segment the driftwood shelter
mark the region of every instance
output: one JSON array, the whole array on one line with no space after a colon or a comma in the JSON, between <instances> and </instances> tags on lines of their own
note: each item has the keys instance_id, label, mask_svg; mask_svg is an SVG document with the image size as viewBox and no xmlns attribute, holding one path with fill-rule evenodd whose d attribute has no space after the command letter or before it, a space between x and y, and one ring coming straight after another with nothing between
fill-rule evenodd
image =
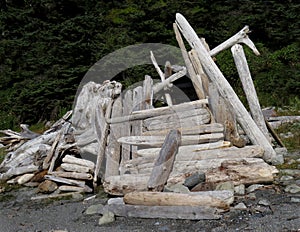
<instances>
[{"instance_id":1,"label":"driftwood shelter","mask_svg":"<svg viewBox=\"0 0 300 232\"><path fill-rule=\"evenodd\" d=\"M273 165L283 162L282 156L276 154L274 147L282 144L262 114L245 55L242 46L248 46L256 55L260 54L248 36L249 30L247 26L211 51L203 38L199 38L182 14L176 14L174 31L186 66L178 68L166 62L165 71L161 70L152 51L149 55L162 81L155 84L150 76L146 76L142 85L122 92L121 84L114 81L106 81L102 84L91 82L84 85L77 99L73 112L69 112L49 129L41 135L33 133L23 124L21 134L10 130L0 131L5 135L0 140L9 152L0 166L0 179L4 181L38 187L39 192L46 193L33 199L45 198L81 192L93 192L97 185L102 184L105 191L111 195L124 197L122 203L106 205L101 211L111 211L120 216L159 218L208 219L220 218L219 213L229 209L234 199L234 192L227 190L215 190L218 183L229 182L235 186L272 182L277 170ZM249 104L250 114L246 109L214 61L213 56L230 47ZM172 87L172 82L188 74L199 100L173 104L171 95L165 90ZM162 91L167 107L153 107L153 95ZM190 52L185 48L184 38L191 48ZM181 187L180 191L174 190L174 186Z\"/></svg>"}]
</instances>

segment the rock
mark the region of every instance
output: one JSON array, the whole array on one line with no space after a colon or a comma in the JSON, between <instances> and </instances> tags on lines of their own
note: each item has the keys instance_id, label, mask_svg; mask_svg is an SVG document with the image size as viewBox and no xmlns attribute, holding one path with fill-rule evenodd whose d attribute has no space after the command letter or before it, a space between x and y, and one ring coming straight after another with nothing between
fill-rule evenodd
<instances>
[{"instance_id":1,"label":"rock","mask_svg":"<svg viewBox=\"0 0 300 232\"><path fill-rule=\"evenodd\" d=\"M234 191L236 195L245 195L245 185L243 184L239 185L234 187Z\"/></svg>"},{"instance_id":2,"label":"rock","mask_svg":"<svg viewBox=\"0 0 300 232\"><path fill-rule=\"evenodd\" d=\"M256 200L256 194L252 192L251 194L250 192L247 196L248 199L252 200Z\"/></svg>"},{"instance_id":3,"label":"rock","mask_svg":"<svg viewBox=\"0 0 300 232\"><path fill-rule=\"evenodd\" d=\"M292 197L291 200L292 203L300 203L300 198L294 197Z\"/></svg>"},{"instance_id":4,"label":"rock","mask_svg":"<svg viewBox=\"0 0 300 232\"><path fill-rule=\"evenodd\" d=\"M266 206L270 206L271 205L269 201L266 199L262 199L258 201L258 204L261 205Z\"/></svg>"},{"instance_id":5,"label":"rock","mask_svg":"<svg viewBox=\"0 0 300 232\"><path fill-rule=\"evenodd\" d=\"M281 181L289 181L294 179L294 177L287 175L285 175L281 177L280 180Z\"/></svg>"},{"instance_id":6,"label":"rock","mask_svg":"<svg viewBox=\"0 0 300 232\"><path fill-rule=\"evenodd\" d=\"M110 198L107 203L108 205L115 204L125 204L123 198L124 197L119 197L115 198Z\"/></svg>"},{"instance_id":7,"label":"rock","mask_svg":"<svg viewBox=\"0 0 300 232\"><path fill-rule=\"evenodd\" d=\"M287 154L287 149L284 147L278 147L280 148L276 148L274 149L276 153L276 157L272 160L272 164L275 165L283 164L284 162L284 158Z\"/></svg>"},{"instance_id":8,"label":"rock","mask_svg":"<svg viewBox=\"0 0 300 232\"><path fill-rule=\"evenodd\" d=\"M95 204L97 205L92 205L88 207L85 211L86 216L87 215L91 215L96 214L98 213L100 209L104 207L102 204Z\"/></svg>"},{"instance_id":9,"label":"rock","mask_svg":"<svg viewBox=\"0 0 300 232\"><path fill-rule=\"evenodd\" d=\"M17 181L17 183L21 185L26 183L30 181L34 175L35 174L29 173L31 174L25 174L19 177Z\"/></svg>"},{"instance_id":10,"label":"rock","mask_svg":"<svg viewBox=\"0 0 300 232\"><path fill-rule=\"evenodd\" d=\"M164 192L168 192L183 193L188 193L190 192L188 188L188 187L185 186L179 183L178 184L172 185L166 185L164 188Z\"/></svg>"},{"instance_id":11,"label":"rock","mask_svg":"<svg viewBox=\"0 0 300 232\"><path fill-rule=\"evenodd\" d=\"M296 169L282 169L281 172L282 173L285 175L294 176L292 177L299 178L300 176L300 170Z\"/></svg>"},{"instance_id":12,"label":"rock","mask_svg":"<svg viewBox=\"0 0 300 232\"><path fill-rule=\"evenodd\" d=\"M300 186L299 186L295 184L291 184L287 186L286 187L284 190L285 192L290 193L296 193L300 192Z\"/></svg>"},{"instance_id":13,"label":"rock","mask_svg":"<svg viewBox=\"0 0 300 232\"><path fill-rule=\"evenodd\" d=\"M260 184L252 184L254 185L250 185L246 190L247 193L250 193L255 191L259 189L264 187L264 185Z\"/></svg>"},{"instance_id":14,"label":"rock","mask_svg":"<svg viewBox=\"0 0 300 232\"><path fill-rule=\"evenodd\" d=\"M244 210L248 208L247 207L244 203L240 202L242 203L238 203L235 207L234 205L234 209L240 210Z\"/></svg>"},{"instance_id":15,"label":"rock","mask_svg":"<svg viewBox=\"0 0 300 232\"><path fill-rule=\"evenodd\" d=\"M57 188L58 190L58 185L54 182L50 180L47 180L43 181L43 182L39 184L38 188L38 192L45 193L51 193L55 191Z\"/></svg>"},{"instance_id":16,"label":"rock","mask_svg":"<svg viewBox=\"0 0 300 232\"><path fill-rule=\"evenodd\" d=\"M205 173L201 172L197 173L196 173L192 175L191 176L186 178L183 185L189 188L190 189L194 187L195 186L200 183L205 182Z\"/></svg>"},{"instance_id":17,"label":"rock","mask_svg":"<svg viewBox=\"0 0 300 232\"><path fill-rule=\"evenodd\" d=\"M74 192L72 195L72 199L77 200L82 200L83 199L83 195L82 194L78 192Z\"/></svg>"},{"instance_id":18,"label":"rock","mask_svg":"<svg viewBox=\"0 0 300 232\"><path fill-rule=\"evenodd\" d=\"M109 211L103 214L103 215L99 220L98 224L101 225L107 224L115 221L115 215L111 212Z\"/></svg>"},{"instance_id":19,"label":"rock","mask_svg":"<svg viewBox=\"0 0 300 232\"><path fill-rule=\"evenodd\" d=\"M196 185L196 186L191 189L191 192L204 191L212 191L214 190L216 185L214 184L216 183L206 182L202 182L204 183L200 183Z\"/></svg>"},{"instance_id":20,"label":"rock","mask_svg":"<svg viewBox=\"0 0 300 232\"><path fill-rule=\"evenodd\" d=\"M228 190L232 192L233 194L234 192L234 186L233 182L229 181L227 182L225 182L217 184L216 188L214 189L217 190Z\"/></svg>"}]
</instances>

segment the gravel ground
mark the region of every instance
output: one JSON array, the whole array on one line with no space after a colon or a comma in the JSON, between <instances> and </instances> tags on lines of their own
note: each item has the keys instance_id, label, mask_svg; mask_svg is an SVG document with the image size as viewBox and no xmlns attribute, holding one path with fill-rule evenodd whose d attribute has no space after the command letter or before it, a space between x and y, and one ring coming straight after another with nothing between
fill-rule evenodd
<instances>
[{"instance_id":1,"label":"gravel ground","mask_svg":"<svg viewBox=\"0 0 300 232\"><path fill-rule=\"evenodd\" d=\"M35 189L26 187L4 192L0 194L0 232L9 232L22 231L26 232L37 231L48 232L53 231L76 232L89 231L121 231L141 231L145 232L152 231L211 231L215 232L222 231L274 231L300 231L300 193L288 194L283 191L284 186L274 185L265 185L265 187L255 191L255 197L248 195L237 198L234 205L242 201L248 208L244 210L231 210L223 214L221 219L215 220L201 220L197 221L185 220L142 219L116 217L116 221L99 227L98 222L101 215L86 215L84 212L89 206L101 203L104 204L107 199L100 194L95 199L85 202L81 199L74 199L33 201L29 200L32 196L36 196ZM258 202L262 200L267 201L268 205L263 205ZM90 195L85 195L84 198L88 197Z\"/></svg>"}]
</instances>

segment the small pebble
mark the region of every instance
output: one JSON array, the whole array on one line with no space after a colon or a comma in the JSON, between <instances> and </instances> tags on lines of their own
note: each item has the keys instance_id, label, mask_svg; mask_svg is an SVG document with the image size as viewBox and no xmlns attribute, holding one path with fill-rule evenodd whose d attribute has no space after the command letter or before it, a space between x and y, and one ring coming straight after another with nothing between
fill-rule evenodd
<instances>
[{"instance_id":1,"label":"small pebble","mask_svg":"<svg viewBox=\"0 0 300 232\"><path fill-rule=\"evenodd\" d=\"M259 205L268 206L270 205L270 202L266 199L262 199L258 201L258 203Z\"/></svg>"},{"instance_id":2,"label":"small pebble","mask_svg":"<svg viewBox=\"0 0 300 232\"><path fill-rule=\"evenodd\" d=\"M111 212L109 211L103 214L103 215L99 220L98 225L102 225L110 223L115 221L115 215Z\"/></svg>"},{"instance_id":3,"label":"small pebble","mask_svg":"<svg viewBox=\"0 0 300 232\"><path fill-rule=\"evenodd\" d=\"M243 203L242 202L240 203L235 206L234 205L234 209L242 210L247 209L247 206Z\"/></svg>"}]
</instances>

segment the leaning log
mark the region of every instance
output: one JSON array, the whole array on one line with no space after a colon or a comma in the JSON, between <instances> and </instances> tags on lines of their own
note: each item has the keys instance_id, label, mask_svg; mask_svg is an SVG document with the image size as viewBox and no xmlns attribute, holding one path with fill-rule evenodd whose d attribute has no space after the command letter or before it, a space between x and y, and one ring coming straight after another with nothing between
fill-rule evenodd
<instances>
[{"instance_id":1,"label":"leaning log","mask_svg":"<svg viewBox=\"0 0 300 232\"><path fill-rule=\"evenodd\" d=\"M73 156L69 155L66 155L62 160L64 163L80 165L81 166L87 167L92 170L96 167L95 166L94 162L84 159L77 158Z\"/></svg>"},{"instance_id":2,"label":"leaning log","mask_svg":"<svg viewBox=\"0 0 300 232\"><path fill-rule=\"evenodd\" d=\"M124 201L126 204L135 205L158 206L206 206L215 207L223 209L228 209L233 202L234 198L232 191L222 190L224 191L208 191L193 193L182 193L160 192L132 192L124 195Z\"/></svg>"},{"instance_id":3,"label":"leaning log","mask_svg":"<svg viewBox=\"0 0 300 232\"><path fill-rule=\"evenodd\" d=\"M171 130L169 134L166 137L158 156L156 160L148 182L148 189L152 191L162 191L166 182L167 182L170 173L173 167L174 159L175 161L175 156L178 150L178 146L180 145L181 135L179 131L177 130Z\"/></svg>"},{"instance_id":4,"label":"leaning log","mask_svg":"<svg viewBox=\"0 0 300 232\"><path fill-rule=\"evenodd\" d=\"M193 29L187 21L181 14L177 13L176 16L176 21L184 36L187 40L192 48L196 48L195 49L205 71L212 82L215 83L222 97L228 101L232 107L239 123L246 133L253 144L257 144L262 146L265 150L264 159L269 162L276 162L276 154L274 150L269 142L264 135L257 126L236 94L222 73L219 69L202 43Z\"/></svg>"}]
</instances>

